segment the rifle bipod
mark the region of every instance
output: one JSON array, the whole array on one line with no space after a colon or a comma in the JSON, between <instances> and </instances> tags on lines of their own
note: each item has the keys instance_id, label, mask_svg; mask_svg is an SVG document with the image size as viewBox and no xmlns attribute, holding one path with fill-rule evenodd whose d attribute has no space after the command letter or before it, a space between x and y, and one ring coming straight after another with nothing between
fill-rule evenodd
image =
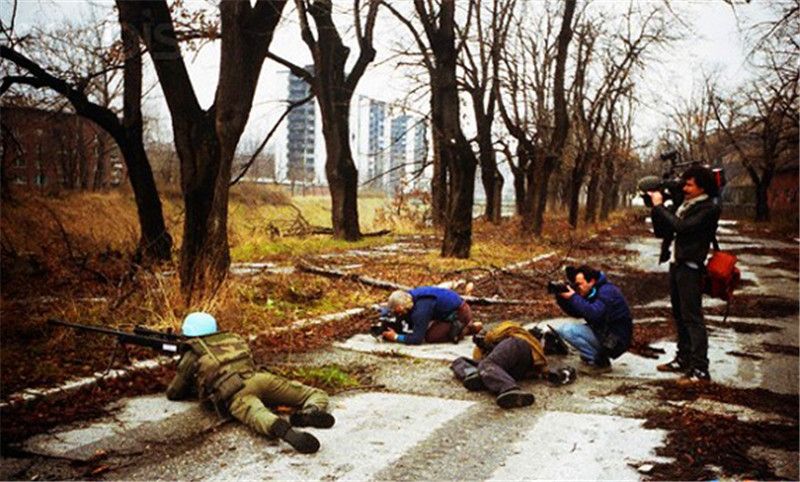
<instances>
[{"instance_id":1,"label":"rifle bipod","mask_svg":"<svg viewBox=\"0 0 800 482\"><path fill-rule=\"evenodd\" d=\"M126 363L131 364L130 356L128 351L126 345L118 339L116 343L109 363L106 369L103 373L104 376L109 374L113 366L113 364L116 360L117 355L121 348L122 353L124 354Z\"/></svg>"}]
</instances>

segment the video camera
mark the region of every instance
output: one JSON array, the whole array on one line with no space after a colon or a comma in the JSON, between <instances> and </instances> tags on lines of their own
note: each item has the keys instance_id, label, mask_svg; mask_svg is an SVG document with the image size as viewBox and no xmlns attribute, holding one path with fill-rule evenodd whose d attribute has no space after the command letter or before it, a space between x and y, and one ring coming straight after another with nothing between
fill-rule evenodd
<instances>
[{"instance_id":1,"label":"video camera","mask_svg":"<svg viewBox=\"0 0 800 482\"><path fill-rule=\"evenodd\" d=\"M638 181L637 186L644 202L647 207L652 207L652 201L647 192L657 191L661 193L665 200L672 199L675 204L680 204L683 200L683 192L682 190L684 183L677 171L678 169L691 166L695 162L677 162L678 158L678 152L674 149L663 153L659 156L661 161L670 163L668 168L660 177L652 175L643 177Z\"/></svg>"},{"instance_id":2,"label":"video camera","mask_svg":"<svg viewBox=\"0 0 800 482\"><path fill-rule=\"evenodd\" d=\"M547 292L553 295L566 292L571 288L575 291L574 285L576 272L576 268L572 266L565 267L565 272L568 282L564 281L560 281L552 280L547 283Z\"/></svg>"},{"instance_id":3,"label":"video camera","mask_svg":"<svg viewBox=\"0 0 800 482\"><path fill-rule=\"evenodd\" d=\"M665 201L671 199L676 206L682 203L684 197L683 190L684 182L679 171L694 165L700 165L700 161L690 161L678 162L679 155L677 151L673 149L659 155L661 162L670 162L669 166L660 177L652 175L643 177L638 181L637 186L644 202L647 207L652 207L652 201L647 192L657 191L661 193ZM721 189L726 182L723 168L713 168L712 172L714 176L717 187Z\"/></svg>"}]
</instances>

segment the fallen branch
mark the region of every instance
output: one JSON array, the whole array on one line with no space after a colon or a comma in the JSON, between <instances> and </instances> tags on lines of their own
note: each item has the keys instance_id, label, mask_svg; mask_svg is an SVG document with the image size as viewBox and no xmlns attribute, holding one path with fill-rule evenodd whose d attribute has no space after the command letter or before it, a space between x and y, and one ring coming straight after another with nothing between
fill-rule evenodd
<instances>
[{"instance_id":1,"label":"fallen branch","mask_svg":"<svg viewBox=\"0 0 800 482\"><path fill-rule=\"evenodd\" d=\"M346 272L331 268L325 268L317 266L301 261L296 267L302 271L307 272L328 277L347 279L367 285L389 290L410 290L412 287L374 278Z\"/></svg>"},{"instance_id":2,"label":"fallen branch","mask_svg":"<svg viewBox=\"0 0 800 482\"><path fill-rule=\"evenodd\" d=\"M315 266L302 261L296 267L302 271L329 277L347 279L367 285L390 290L410 290L412 287L391 282L334 269L332 268ZM467 296L462 296L463 299L473 305L521 305L534 304L534 302L525 300L513 300Z\"/></svg>"}]
</instances>

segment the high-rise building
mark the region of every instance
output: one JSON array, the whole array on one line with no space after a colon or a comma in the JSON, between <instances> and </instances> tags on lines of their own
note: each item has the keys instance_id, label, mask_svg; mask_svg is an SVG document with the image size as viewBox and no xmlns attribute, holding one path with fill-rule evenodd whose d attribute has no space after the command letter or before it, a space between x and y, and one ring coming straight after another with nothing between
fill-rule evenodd
<instances>
[{"instance_id":1,"label":"high-rise building","mask_svg":"<svg viewBox=\"0 0 800 482\"><path fill-rule=\"evenodd\" d=\"M368 157L366 179L376 179L369 184L374 188L380 188L385 184L382 175L385 171L386 147L385 124L387 107L385 103L371 99L370 98L369 105L368 147L367 159Z\"/></svg>"},{"instance_id":2,"label":"high-rise building","mask_svg":"<svg viewBox=\"0 0 800 482\"><path fill-rule=\"evenodd\" d=\"M428 152L427 129L427 125L424 119L420 119L414 128L413 161L412 175L416 176L415 187L419 187L420 182L423 178L422 173L427 160Z\"/></svg>"},{"instance_id":3,"label":"high-rise building","mask_svg":"<svg viewBox=\"0 0 800 482\"><path fill-rule=\"evenodd\" d=\"M392 118L391 124L391 134L390 161L387 187L390 192L394 192L398 187L406 172L407 164L408 133L410 116L403 114Z\"/></svg>"},{"instance_id":4,"label":"high-rise building","mask_svg":"<svg viewBox=\"0 0 800 482\"><path fill-rule=\"evenodd\" d=\"M291 111L287 117L287 150L286 155L287 161L284 175L288 181L312 182L315 180L315 138L316 122L315 101L312 99ZM288 88L289 92L288 101L295 102L309 96L310 86L306 81L290 72ZM306 70L313 73L313 65L305 66Z\"/></svg>"}]
</instances>

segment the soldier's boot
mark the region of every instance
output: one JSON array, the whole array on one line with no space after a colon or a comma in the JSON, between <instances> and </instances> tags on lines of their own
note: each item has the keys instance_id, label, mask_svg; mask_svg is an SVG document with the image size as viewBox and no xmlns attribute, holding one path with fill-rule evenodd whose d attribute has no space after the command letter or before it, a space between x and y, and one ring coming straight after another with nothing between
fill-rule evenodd
<instances>
[{"instance_id":1,"label":"soldier's boot","mask_svg":"<svg viewBox=\"0 0 800 482\"><path fill-rule=\"evenodd\" d=\"M304 427L308 426L318 428L331 428L335 423L335 419L333 415L316 407L306 407L294 413L290 416L290 422L292 426L299 427Z\"/></svg>"},{"instance_id":2,"label":"soldier's boot","mask_svg":"<svg viewBox=\"0 0 800 482\"><path fill-rule=\"evenodd\" d=\"M271 434L282 439L288 443L300 453L308 454L317 452L320 447L319 441L311 434L304 432L294 430L288 422L282 419L279 419L275 421L270 429Z\"/></svg>"}]
</instances>

